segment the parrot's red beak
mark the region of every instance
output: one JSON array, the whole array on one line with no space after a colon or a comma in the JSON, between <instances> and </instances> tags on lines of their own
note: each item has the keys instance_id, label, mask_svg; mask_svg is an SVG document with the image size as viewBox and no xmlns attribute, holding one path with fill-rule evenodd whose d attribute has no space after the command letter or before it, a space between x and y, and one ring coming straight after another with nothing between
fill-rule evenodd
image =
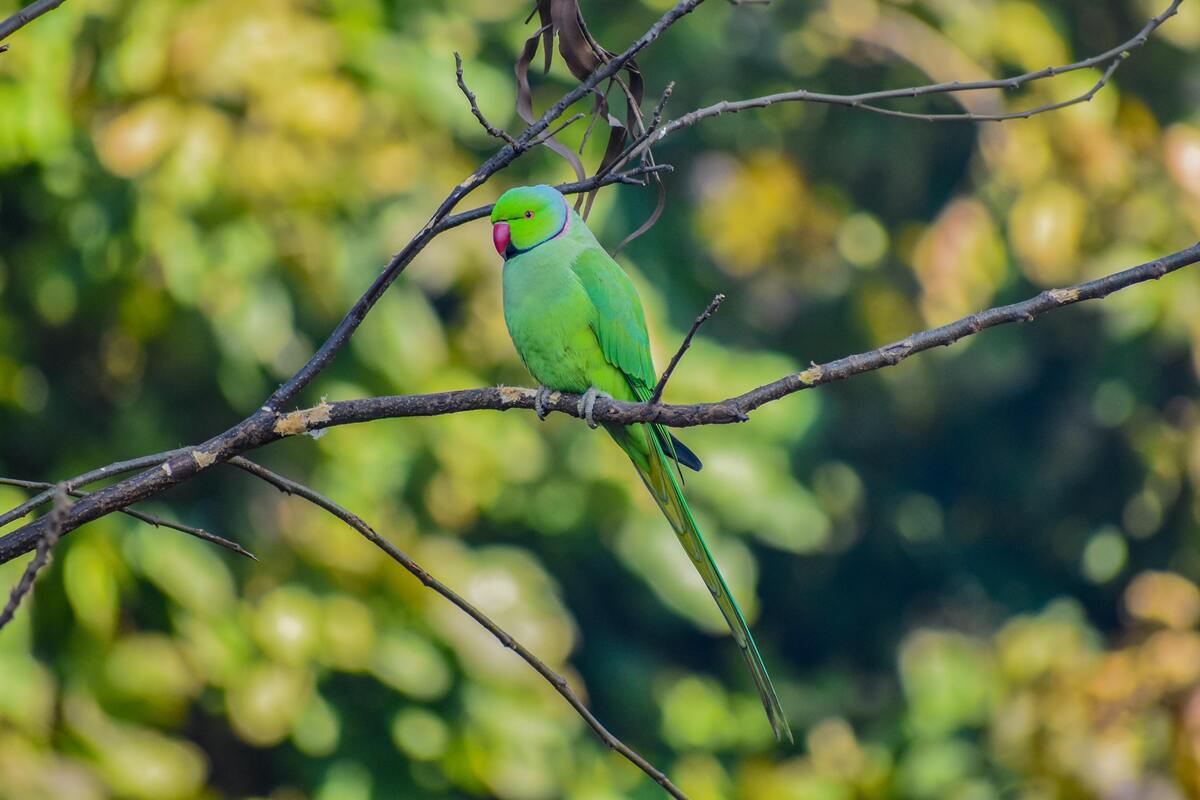
<instances>
[{"instance_id":1,"label":"parrot's red beak","mask_svg":"<svg viewBox=\"0 0 1200 800\"><path fill-rule=\"evenodd\" d=\"M493 241L496 251L503 257L508 249L511 238L509 225L505 222L496 222L493 228Z\"/></svg>"}]
</instances>

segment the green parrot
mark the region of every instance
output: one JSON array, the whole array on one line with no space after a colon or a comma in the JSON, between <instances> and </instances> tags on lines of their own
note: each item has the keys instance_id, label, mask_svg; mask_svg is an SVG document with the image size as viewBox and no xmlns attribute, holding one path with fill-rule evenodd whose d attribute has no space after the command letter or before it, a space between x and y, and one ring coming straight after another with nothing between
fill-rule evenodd
<instances>
[{"instance_id":1,"label":"green parrot","mask_svg":"<svg viewBox=\"0 0 1200 800\"><path fill-rule=\"evenodd\" d=\"M592 413L596 398L600 395L631 402L648 401L657 382L641 302L629 277L605 251L563 195L549 185L514 188L503 194L491 213L494 246L504 260L502 281L505 321L520 358L540 385L536 402L538 416L544 418L550 390L581 394L580 412L594 429ZM643 424L623 425L604 424L605 429L630 458L717 603L747 663L776 737L793 739L773 685L744 618L694 520L681 489L682 471L677 478L672 462L698 471L702 465L698 458L662 425Z\"/></svg>"}]
</instances>

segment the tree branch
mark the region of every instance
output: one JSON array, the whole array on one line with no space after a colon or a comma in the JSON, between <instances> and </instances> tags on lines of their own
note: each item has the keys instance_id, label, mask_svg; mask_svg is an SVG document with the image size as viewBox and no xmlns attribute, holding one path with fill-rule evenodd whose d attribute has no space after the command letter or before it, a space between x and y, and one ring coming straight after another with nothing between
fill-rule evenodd
<instances>
[{"instance_id":1,"label":"tree branch","mask_svg":"<svg viewBox=\"0 0 1200 800\"><path fill-rule=\"evenodd\" d=\"M472 112L480 124L489 135L502 141L515 148L521 147L515 139L505 131L492 125L483 114L478 105L476 96L465 82L462 59L459 53L455 51L454 56L456 67L456 75L457 85L468 101Z\"/></svg>"},{"instance_id":2,"label":"tree branch","mask_svg":"<svg viewBox=\"0 0 1200 800\"><path fill-rule=\"evenodd\" d=\"M75 477L63 483L64 488L69 492L75 489L110 477L156 466L174 456L188 452L187 447L159 453L107 465ZM0 528L24 516L53 499L55 493L55 489L47 489L14 508L0 515Z\"/></svg>"},{"instance_id":3,"label":"tree branch","mask_svg":"<svg viewBox=\"0 0 1200 800\"><path fill-rule=\"evenodd\" d=\"M50 552L59 539L63 531L63 521L68 505L65 489L60 485L53 489L53 495L55 506L52 512L46 517L47 523L44 530L36 542L36 554L27 566L17 584L10 593L9 599L0 613L0 630L10 622L23 599L31 591L39 573L50 561Z\"/></svg>"},{"instance_id":4,"label":"tree branch","mask_svg":"<svg viewBox=\"0 0 1200 800\"><path fill-rule=\"evenodd\" d=\"M704 312L696 318L687 334L658 381L648 402L652 405L658 404L668 381L685 353L690 347L695 334L698 330L719 308L726 298L724 294L717 293Z\"/></svg>"},{"instance_id":5,"label":"tree branch","mask_svg":"<svg viewBox=\"0 0 1200 800\"><path fill-rule=\"evenodd\" d=\"M751 411L794 393L895 365L917 353L953 343L997 325L1030 321L1050 311L1089 300L1101 299L1115 292L1200 262L1200 243L1159 259L1068 288L1046 290L1027 300L978 312L943 326L918 333L876 349L813 366L725 400L685 405L631 403L599 397L592 411L595 421L620 424L654 422L674 428L744 422ZM236 427L233 434L214 437L198 447L175 451L154 469L84 497L67 512L62 523L64 534L80 525L157 494L173 484L186 481L212 465L284 438L328 428L383 419L434 416L480 410L534 409L534 390L503 386L417 395L389 396L332 402L284 414L257 413L248 425ZM45 516L0 537L0 565L33 549L49 524ZM547 409L579 417L578 396L555 392L548 398Z\"/></svg>"},{"instance_id":6,"label":"tree branch","mask_svg":"<svg viewBox=\"0 0 1200 800\"><path fill-rule=\"evenodd\" d=\"M579 714L607 747L619 753L642 770L673 797L686 800L686 796L673 784L666 775L608 731L591 712L563 676L551 668L476 607L427 571L357 515L309 487L289 479L243 457L237 456L229 460L230 464L259 478L285 493L305 499L326 511L352 528L402 566L425 585L452 603L489 632L505 647L516 653L552 686Z\"/></svg>"},{"instance_id":7,"label":"tree branch","mask_svg":"<svg viewBox=\"0 0 1200 800\"><path fill-rule=\"evenodd\" d=\"M132 518L157 528L162 527L175 530L216 545L242 556L258 561L256 556L237 543L197 527L191 526L128 508L121 508L120 512ZM48 493L53 497L54 493L60 490L73 497L78 498L86 497L87 493L77 490L68 489L63 485L42 482L0 477L0 484L32 490L37 489L44 490L43 494ZM4 623L0 623L1 629Z\"/></svg>"},{"instance_id":8,"label":"tree branch","mask_svg":"<svg viewBox=\"0 0 1200 800\"><path fill-rule=\"evenodd\" d=\"M1158 278L1200 261L1200 243L1166 257L1068 288L1046 290L1024 301L981 311L942 326L917 333L879 348L817 365L724 400L684 405L627 402L601 397L596 400L592 417L598 422L625 424L652 422L672 427L687 427L744 422L751 411L795 393L895 365L917 353L952 344L986 329L1006 324L1031 321L1048 312L1084 301L1101 299L1121 289ZM327 403L281 416L275 430L291 435L384 419L435 416L481 410L534 409L534 389L501 386L417 395L385 396ZM545 408L580 418L579 395L551 392ZM0 539L0 564L5 558L6 537Z\"/></svg>"},{"instance_id":9,"label":"tree branch","mask_svg":"<svg viewBox=\"0 0 1200 800\"><path fill-rule=\"evenodd\" d=\"M59 7L66 0L37 0L0 23L0 41L6 38L39 17Z\"/></svg>"},{"instance_id":10,"label":"tree branch","mask_svg":"<svg viewBox=\"0 0 1200 800\"><path fill-rule=\"evenodd\" d=\"M1168 8L1148 21L1135 36L1103 53L1062 66L1054 66L1008 78L967 82L957 81L847 95L813 92L801 89L735 101L725 100L687 113L661 127L653 126L635 140L612 166L615 170L647 150L667 136L704 120L728 113L733 114L786 102L808 102L849 107L889 116L926 121L954 121L993 122L1022 119L1090 101L1110 80L1117 69L1132 52L1146 44L1150 36L1169 19L1177 14L1183 0L1172 0ZM1016 90L1035 82L1080 70L1103 66L1104 71L1099 80L1087 91L1068 100L1046 104L1022 111L998 114L959 113L955 114L924 114L891 109L875 105L882 101L986 90Z\"/></svg>"}]
</instances>

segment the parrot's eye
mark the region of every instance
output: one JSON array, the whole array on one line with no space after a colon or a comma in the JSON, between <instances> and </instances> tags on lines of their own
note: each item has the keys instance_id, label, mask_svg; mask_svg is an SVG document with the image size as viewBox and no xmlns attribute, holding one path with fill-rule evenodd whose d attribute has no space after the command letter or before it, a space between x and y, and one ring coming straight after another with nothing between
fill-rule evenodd
<instances>
[{"instance_id":1,"label":"parrot's eye","mask_svg":"<svg viewBox=\"0 0 1200 800\"><path fill-rule=\"evenodd\" d=\"M524 213L524 217L527 219L531 219L533 216L533 212L530 210L526 210Z\"/></svg>"}]
</instances>

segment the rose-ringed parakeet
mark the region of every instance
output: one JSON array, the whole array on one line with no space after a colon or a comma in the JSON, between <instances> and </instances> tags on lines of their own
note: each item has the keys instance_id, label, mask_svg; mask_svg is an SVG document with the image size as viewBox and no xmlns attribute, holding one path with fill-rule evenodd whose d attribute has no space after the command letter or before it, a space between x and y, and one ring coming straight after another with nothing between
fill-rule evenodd
<instances>
[{"instance_id":1,"label":"rose-ringed parakeet","mask_svg":"<svg viewBox=\"0 0 1200 800\"><path fill-rule=\"evenodd\" d=\"M582 394L581 409L592 426L591 410L598 394L630 402L648 401L657 382L640 298L628 276L606 252L562 194L546 185L511 189L498 200L491 215L494 245L504 259L503 274L504 315L516 352L540 385L537 405L539 417L545 417L545 399L551 390ZM745 659L777 738L792 737L780 703L747 625L706 544L684 498L674 462L698 471L701 462L663 426L649 424L603 426L630 458L717 603Z\"/></svg>"}]
</instances>

